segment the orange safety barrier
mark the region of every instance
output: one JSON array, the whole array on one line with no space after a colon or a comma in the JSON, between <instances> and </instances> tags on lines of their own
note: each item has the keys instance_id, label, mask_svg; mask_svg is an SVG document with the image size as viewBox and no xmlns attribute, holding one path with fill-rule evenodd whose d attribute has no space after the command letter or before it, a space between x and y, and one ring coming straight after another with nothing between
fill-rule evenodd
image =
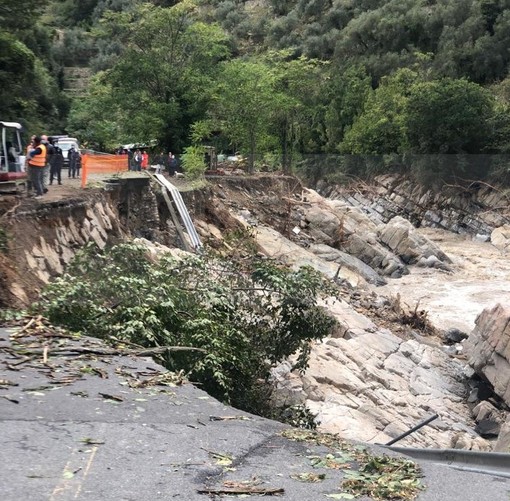
<instances>
[{"instance_id":1,"label":"orange safety barrier","mask_svg":"<svg viewBox=\"0 0 510 501\"><path fill-rule=\"evenodd\" d=\"M87 182L87 178L90 174L107 175L111 175L118 174L122 172L128 171L128 155L114 155L91 153L84 153L82 157L81 187L85 189Z\"/></svg>"}]
</instances>

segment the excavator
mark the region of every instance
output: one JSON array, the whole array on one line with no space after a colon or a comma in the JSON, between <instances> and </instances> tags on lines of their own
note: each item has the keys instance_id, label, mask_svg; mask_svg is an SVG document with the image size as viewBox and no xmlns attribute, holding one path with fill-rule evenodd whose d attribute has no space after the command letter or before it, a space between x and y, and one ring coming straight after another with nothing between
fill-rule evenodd
<instances>
[{"instance_id":1,"label":"excavator","mask_svg":"<svg viewBox=\"0 0 510 501\"><path fill-rule=\"evenodd\" d=\"M26 186L27 174L25 170L25 163L26 157L23 149L22 136L22 125L15 122L0 121L0 193L9 193L18 192Z\"/></svg>"}]
</instances>

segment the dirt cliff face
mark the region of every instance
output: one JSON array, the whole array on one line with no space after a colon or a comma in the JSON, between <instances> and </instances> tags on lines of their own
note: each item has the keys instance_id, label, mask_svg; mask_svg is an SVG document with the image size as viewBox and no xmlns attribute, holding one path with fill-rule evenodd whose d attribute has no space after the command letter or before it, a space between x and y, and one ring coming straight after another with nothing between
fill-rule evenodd
<instances>
[{"instance_id":1,"label":"dirt cliff face","mask_svg":"<svg viewBox=\"0 0 510 501\"><path fill-rule=\"evenodd\" d=\"M40 201L24 196L1 196L0 201L0 229L4 244L0 250L0 307L25 307L37 298L40 290L51 278L62 274L77 251L91 241L102 247L107 244L129 237L131 228L142 227L146 236L154 227L150 214L150 204L144 198L145 190L131 187L128 193L106 191L102 189L81 189L78 184L50 187L49 193Z\"/></svg>"},{"instance_id":2,"label":"dirt cliff face","mask_svg":"<svg viewBox=\"0 0 510 501\"><path fill-rule=\"evenodd\" d=\"M0 308L26 306L36 299L40 290L51 278L62 274L76 252L88 242L94 242L100 247L125 239L141 237L173 247L181 245L167 205L162 195L147 177L125 179L112 186L82 189L76 180L60 186L51 186L48 194L41 200L19 196L1 196L0 201ZM182 180L183 196L193 218L199 218L218 229L221 234L241 229L241 225L232 218L229 211L233 209L250 211L259 221L274 227L286 235L291 231L292 199L294 193L301 193L301 184L293 177L265 176L219 178L200 189L188 189ZM213 234L209 240L213 246L218 242Z\"/></svg>"},{"instance_id":3,"label":"dirt cliff face","mask_svg":"<svg viewBox=\"0 0 510 501\"><path fill-rule=\"evenodd\" d=\"M37 298L40 288L53 276L63 272L66 263L81 243L77 238L74 249L71 244L67 252L62 248L62 261L54 262L50 265L44 261L52 258L49 248L62 232L71 225L71 220L76 221L81 226L87 210L97 199L98 193L92 191L80 193L77 189L73 190L68 189L60 192L58 196L54 194L41 202L22 196L3 196L0 200L0 227L5 239L5 244L0 255L0 307L24 307Z\"/></svg>"}]
</instances>

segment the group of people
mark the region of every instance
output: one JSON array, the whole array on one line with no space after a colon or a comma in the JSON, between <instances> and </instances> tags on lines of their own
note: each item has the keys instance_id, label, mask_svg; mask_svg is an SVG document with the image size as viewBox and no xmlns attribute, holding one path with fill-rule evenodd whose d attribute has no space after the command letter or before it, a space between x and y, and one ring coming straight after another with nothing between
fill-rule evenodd
<instances>
[{"instance_id":1,"label":"group of people","mask_svg":"<svg viewBox=\"0 0 510 501\"><path fill-rule=\"evenodd\" d=\"M133 150L129 148L120 148L116 153L120 155L127 155L128 170L133 171L140 171L148 169L151 164L156 167L156 173L161 173L166 170L173 176L178 169L179 162L176 156L172 152L168 152L168 155L162 152L159 154L155 154L150 157L146 150L139 149Z\"/></svg>"},{"instance_id":2,"label":"group of people","mask_svg":"<svg viewBox=\"0 0 510 501\"><path fill-rule=\"evenodd\" d=\"M132 161L130 164L130 170L137 171L146 170L149 165L149 157L148 153L144 150L137 149L132 156ZM129 153L128 156L129 159Z\"/></svg>"},{"instance_id":3,"label":"group of people","mask_svg":"<svg viewBox=\"0 0 510 501\"><path fill-rule=\"evenodd\" d=\"M42 197L48 190L47 186L53 184L54 180L60 185L62 184L62 168L64 164L64 158L62 150L58 145L58 139L53 140L45 135L37 136L33 135L27 149L27 163L26 168L28 176L28 188L29 194L33 190L37 199ZM77 157L81 155L72 148L68 151L69 165L69 177L79 177L80 162Z\"/></svg>"}]
</instances>

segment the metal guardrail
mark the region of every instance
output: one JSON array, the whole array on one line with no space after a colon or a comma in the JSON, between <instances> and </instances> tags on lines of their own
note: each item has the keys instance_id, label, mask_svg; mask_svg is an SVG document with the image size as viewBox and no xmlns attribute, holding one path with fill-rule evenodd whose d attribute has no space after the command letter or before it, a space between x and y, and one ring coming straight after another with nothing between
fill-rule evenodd
<instances>
[{"instance_id":1,"label":"metal guardrail","mask_svg":"<svg viewBox=\"0 0 510 501\"><path fill-rule=\"evenodd\" d=\"M458 470L475 473L485 474L507 478L510 478L510 454L506 453L492 452L485 452L456 449L428 449L386 446L387 449L413 458L417 460L434 462L436 464L441 464Z\"/></svg>"},{"instance_id":2,"label":"metal guardrail","mask_svg":"<svg viewBox=\"0 0 510 501\"><path fill-rule=\"evenodd\" d=\"M202 244L188 211L186 206L178 189L161 174L154 174L154 178L170 193L179 213L189 236L193 247L197 252L202 246Z\"/></svg>"},{"instance_id":3,"label":"metal guardrail","mask_svg":"<svg viewBox=\"0 0 510 501\"><path fill-rule=\"evenodd\" d=\"M390 450L413 458L417 460L426 461L445 466L458 470L468 472L510 478L510 454L506 453L473 451L460 449L431 449L393 446L393 444L414 432L438 418L438 414L434 414L407 431L385 444L376 444Z\"/></svg>"}]
</instances>

